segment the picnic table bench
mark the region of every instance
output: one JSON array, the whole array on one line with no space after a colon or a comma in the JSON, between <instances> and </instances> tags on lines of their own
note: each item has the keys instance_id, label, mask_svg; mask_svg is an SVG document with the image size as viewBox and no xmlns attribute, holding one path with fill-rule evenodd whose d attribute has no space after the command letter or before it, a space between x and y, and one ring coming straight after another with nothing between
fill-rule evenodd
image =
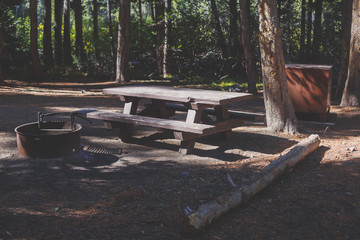
<instances>
[{"instance_id":1,"label":"picnic table bench","mask_svg":"<svg viewBox=\"0 0 360 240\"><path fill-rule=\"evenodd\" d=\"M175 138L181 141L179 152L183 154L188 154L193 150L196 139L203 136L219 133L222 133L226 139L230 138L231 130L244 124L244 119L260 120L264 117L262 114L256 114L232 111L228 111L228 105L235 102L246 100L252 98L252 94L244 93L225 92L209 90L167 87L163 86L128 86L103 89L103 93L107 94L119 96L124 105L123 112L96 111L87 114L87 118L99 119L104 121L106 127L120 129L119 134L120 139L125 142L132 136L133 125L140 125L171 130ZM176 111L186 112L186 117L183 121L169 118L174 115ZM144 110L138 111L138 107L140 99L146 99L151 100L151 104L146 104ZM215 116L215 119L209 117L209 115Z\"/></svg>"}]
</instances>

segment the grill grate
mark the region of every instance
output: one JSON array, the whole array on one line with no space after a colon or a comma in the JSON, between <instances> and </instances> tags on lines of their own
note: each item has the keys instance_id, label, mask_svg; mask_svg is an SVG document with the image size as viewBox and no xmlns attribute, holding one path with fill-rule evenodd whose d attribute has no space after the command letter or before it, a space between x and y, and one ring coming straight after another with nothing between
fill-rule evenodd
<instances>
[{"instance_id":1,"label":"grill grate","mask_svg":"<svg viewBox=\"0 0 360 240\"><path fill-rule=\"evenodd\" d=\"M100 147L88 146L84 146L83 150L89 153L96 154L114 155L120 155L122 154L122 150L121 148L107 149Z\"/></svg>"}]
</instances>

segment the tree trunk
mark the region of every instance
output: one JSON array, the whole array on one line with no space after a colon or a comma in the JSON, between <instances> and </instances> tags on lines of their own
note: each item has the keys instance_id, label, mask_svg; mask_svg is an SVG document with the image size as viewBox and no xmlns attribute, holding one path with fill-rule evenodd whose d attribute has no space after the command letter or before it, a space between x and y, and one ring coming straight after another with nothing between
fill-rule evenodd
<instances>
[{"instance_id":1,"label":"tree trunk","mask_svg":"<svg viewBox=\"0 0 360 240\"><path fill-rule=\"evenodd\" d=\"M30 0L30 23L31 27L30 34L30 54L31 54L33 77L35 81L37 80L41 80L43 76L42 70L41 68L38 50L38 32L37 11L37 7L38 1L36 0Z\"/></svg>"},{"instance_id":2,"label":"tree trunk","mask_svg":"<svg viewBox=\"0 0 360 240\"><path fill-rule=\"evenodd\" d=\"M317 149L320 143L320 137L317 135L312 135L297 144L288 152L270 164L265 168L249 183L244 186L237 186L234 191L219 197L214 200L199 207L197 211L188 215L184 227L186 232L195 232L209 224L214 220L235 207L244 203L271 184L276 178L287 172L308 155Z\"/></svg>"},{"instance_id":3,"label":"tree trunk","mask_svg":"<svg viewBox=\"0 0 360 240\"><path fill-rule=\"evenodd\" d=\"M156 41L157 45L156 50L157 70L159 75L163 74L164 48L165 31L164 10L164 0L157 0L155 4L155 9L156 27L157 37Z\"/></svg>"},{"instance_id":4,"label":"tree trunk","mask_svg":"<svg viewBox=\"0 0 360 240\"><path fill-rule=\"evenodd\" d=\"M305 33L306 27L306 0L302 0L301 5L301 29L300 44L299 61L299 62L304 63L305 61L305 39L306 31Z\"/></svg>"},{"instance_id":5,"label":"tree trunk","mask_svg":"<svg viewBox=\"0 0 360 240\"><path fill-rule=\"evenodd\" d=\"M99 53L98 47L99 41L99 35L98 18L98 4L97 0L93 0L93 35L94 39L95 55L96 60L98 60L99 56L98 57Z\"/></svg>"},{"instance_id":6,"label":"tree trunk","mask_svg":"<svg viewBox=\"0 0 360 240\"><path fill-rule=\"evenodd\" d=\"M54 10L55 16L55 35L54 48L54 52L55 64L57 65L61 65L63 61L62 44L62 24L63 4L63 0L56 0L55 3L55 12Z\"/></svg>"},{"instance_id":7,"label":"tree trunk","mask_svg":"<svg viewBox=\"0 0 360 240\"><path fill-rule=\"evenodd\" d=\"M129 81L129 70L128 59L130 48L129 50L130 44L130 1L126 0L120 0L119 20L118 27L118 40L117 55L116 78L116 83L124 83Z\"/></svg>"},{"instance_id":8,"label":"tree trunk","mask_svg":"<svg viewBox=\"0 0 360 240\"><path fill-rule=\"evenodd\" d=\"M312 37L312 0L308 0L307 12L308 14L307 29L306 54L307 62L309 63L311 59L312 53L311 55Z\"/></svg>"},{"instance_id":9,"label":"tree trunk","mask_svg":"<svg viewBox=\"0 0 360 240\"><path fill-rule=\"evenodd\" d=\"M3 82L4 78L2 70L2 55L4 48L4 42L2 30L0 27L0 82Z\"/></svg>"},{"instance_id":10,"label":"tree trunk","mask_svg":"<svg viewBox=\"0 0 360 240\"><path fill-rule=\"evenodd\" d=\"M211 4L211 10L213 15L215 27L215 30L217 34L217 44L221 51L223 59L224 58L228 58L228 52L225 41L224 35L221 28L219 17L219 15L215 0L210 0Z\"/></svg>"},{"instance_id":11,"label":"tree trunk","mask_svg":"<svg viewBox=\"0 0 360 240\"><path fill-rule=\"evenodd\" d=\"M70 0L64 0L64 22L63 49L64 65L67 66L71 66L73 62L73 59L71 55L71 50L70 31Z\"/></svg>"},{"instance_id":12,"label":"tree trunk","mask_svg":"<svg viewBox=\"0 0 360 240\"><path fill-rule=\"evenodd\" d=\"M250 0L240 0L239 3L240 7L241 31L242 44L243 44L245 58L246 72L248 80L248 91L254 94L257 93L256 84L256 68L253 54L254 50L251 43L250 24Z\"/></svg>"},{"instance_id":13,"label":"tree trunk","mask_svg":"<svg viewBox=\"0 0 360 240\"><path fill-rule=\"evenodd\" d=\"M342 51L341 52L340 69L338 75L337 87L336 92L336 99L341 99L344 89L347 76L349 59L350 41L351 32L352 10L352 6L353 0L343 0L341 4L342 11L341 24L341 42L342 40L341 47Z\"/></svg>"},{"instance_id":14,"label":"tree trunk","mask_svg":"<svg viewBox=\"0 0 360 240\"><path fill-rule=\"evenodd\" d=\"M164 41L163 48L163 64L162 69L163 73L163 77L166 78L168 77L168 50L169 32L169 24L170 20L169 17L170 11L169 7L169 2L170 1L166 0L164 2L164 11L165 9L164 15L165 13L164 20L164 38L163 43Z\"/></svg>"},{"instance_id":15,"label":"tree trunk","mask_svg":"<svg viewBox=\"0 0 360 240\"><path fill-rule=\"evenodd\" d=\"M155 13L154 8L154 1L150 1L149 4L150 4L150 8L151 16L154 23L156 21L156 17L154 11Z\"/></svg>"},{"instance_id":16,"label":"tree trunk","mask_svg":"<svg viewBox=\"0 0 360 240\"><path fill-rule=\"evenodd\" d=\"M73 3L75 19L75 30L76 34L75 45L75 52L80 62L83 62L85 59L84 47L83 40L83 32L82 13L82 5L81 0L74 0Z\"/></svg>"},{"instance_id":17,"label":"tree trunk","mask_svg":"<svg viewBox=\"0 0 360 240\"><path fill-rule=\"evenodd\" d=\"M141 41L142 35L142 24L143 26L142 21L142 0L138 0L138 4L139 18L139 42L140 46L142 43L142 39Z\"/></svg>"},{"instance_id":18,"label":"tree trunk","mask_svg":"<svg viewBox=\"0 0 360 240\"><path fill-rule=\"evenodd\" d=\"M238 0L229 0L228 5L229 3L230 21L229 32L230 52L230 56L238 62L239 62L240 58L240 46L238 36L238 25L237 21L238 21L237 1Z\"/></svg>"},{"instance_id":19,"label":"tree trunk","mask_svg":"<svg viewBox=\"0 0 360 240\"><path fill-rule=\"evenodd\" d=\"M167 13L168 11L168 25L167 23L168 31L168 46L170 46L172 42L172 16L171 18L172 14L172 0L167 0L168 7L166 8L168 8ZM170 55L169 57L171 57Z\"/></svg>"},{"instance_id":20,"label":"tree trunk","mask_svg":"<svg viewBox=\"0 0 360 240\"><path fill-rule=\"evenodd\" d=\"M50 68L54 64L53 57L52 38L51 24L52 18L52 11L51 0L45 0L44 3L44 30L43 43L44 57L44 61L46 68Z\"/></svg>"},{"instance_id":21,"label":"tree trunk","mask_svg":"<svg viewBox=\"0 0 360 240\"><path fill-rule=\"evenodd\" d=\"M110 0L107 0L107 11L108 25L108 29L111 41L110 52L111 50L111 57L113 61L113 69L115 73L116 71L116 55L115 42L115 38L113 30L112 22L111 7L110 3L111 4Z\"/></svg>"},{"instance_id":22,"label":"tree trunk","mask_svg":"<svg viewBox=\"0 0 360 240\"><path fill-rule=\"evenodd\" d=\"M266 120L268 128L275 132L279 132L282 131L293 134L297 132L297 120L295 116L294 108L290 98L286 80L285 65L283 54L281 38L281 31L278 18L276 4L275 0L258 0L259 20L259 37L262 68L262 75L264 90L264 99L266 110Z\"/></svg>"},{"instance_id":23,"label":"tree trunk","mask_svg":"<svg viewBox=\"0 0 360 240\"><path fill-rule=\"evenodd\" d=\"M315 0L315 11L314 30L313 46L312 55L312 59L313 63L319 63L320 61L320 53L319 48L320 50L321 36L321 32L322 32L321 28L322 8L322 0Z\"/></svg>"},{"instance_id":24,"label":"tree trunk","mask_svg":"<svg viewBox=\"0 0 360 240\"><path fill-rule=\"evenodd\" d=\"M346 82L344 92L342 97L341 106L352 107L360 107L360 37L359 39L360 33L360 0L353 0L352 20L351 27L350 50L348 69L348 73Z\"/></svg>"}]
</instances>

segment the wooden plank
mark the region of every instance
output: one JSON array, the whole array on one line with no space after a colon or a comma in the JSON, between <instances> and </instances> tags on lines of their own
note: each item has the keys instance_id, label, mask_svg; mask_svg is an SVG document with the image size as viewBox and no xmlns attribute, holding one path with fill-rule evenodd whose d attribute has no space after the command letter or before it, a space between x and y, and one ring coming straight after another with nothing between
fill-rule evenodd
<instances>
[{"instance_id":1,"label":"wooden plank","mask_svg":"<svg viewBox=\"0 0 360 240\"><path fill-rule=\"evenodd\" d=\"M228 110L230 117L235 118L241 118L245 120L256 121L260 121L264 120L265 116L264 114L247 112L240 111ZM183 112L187 111L187 108L182 105L178 104L170 103L166 103L165 106L166 108L175 110L176 111L183 111ZM208 108L203 110L204 114L211 115L216 115L216 113L214 109L213 109Z\"/></svg>"},{"instance_id":2,"label":"wooden plank","mask_svg":"<svg viewBox=\"0 0 360 240\"><path fill-rule=\"evenodd\" d=\"M187 123L191 124L198 123L201 121L202 112L202 109L194 110L196 109L188 109L186 120L186 124ZM182 140L180 145L179 152L179 153L184 154L188 154L192 152L195 144L195 139L188 139L190 140L184 139L186 140Z\"/></svg>"},{"instance_id":3,"label":"wooden plank","mask_svg":"<svg viewBox=\"0 0 360 240\"><path fill-rule=\"evenodd\" d=\"M129 96L141 98L147 98L163 100L178 102L185 102L183 103L192 102L202 104L222 105L249 99L251 99L254 95L247 93L225 92L219 91L198 89L182 88L178 88L162 86L120 86L122 87L107 88L102 91L106 94L109 94L123 96Z\"/></svg>"},{"instance_id":4,"label":"wooden plank","mask_svg":"<svg viewBox=\"0 0 360 240\"><path fill-rule=\"evenodd\" d=\"M119 122L137 125L141 125L172 130L200 134L205 134L211 131L215 126L197 123L188 123L181 121L169 119L161 119L157 118L126 114L101 111L89 113L87 115L88 118L96 119L113 122Z\"/></svg>"}]
</instances>

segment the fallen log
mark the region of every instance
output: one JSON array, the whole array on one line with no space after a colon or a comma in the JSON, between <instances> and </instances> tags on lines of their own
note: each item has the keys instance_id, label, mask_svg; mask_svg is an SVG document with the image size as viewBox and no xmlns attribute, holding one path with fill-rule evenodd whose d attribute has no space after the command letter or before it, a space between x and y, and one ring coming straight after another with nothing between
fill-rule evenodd
<instances>
[{"instance_id":1,"label":"fallen log","mask_svg":"<svg viewBox=\"0 0 360 240\"><path fill-rule=\"evenodd\" d=\"M234 191L219 197L212 201L200 206L198 210L188 215L185 220L184 229L185 232L196 232L210 223L231 209L245 202L265 188L275 179L295 166L299 162L309 154L317 149L320 143L320 137L317 135L312 135L297 144L287 153L270 164L265 168L249 183L244 186L237 187Z\"/></svg>"}]
</instances>

